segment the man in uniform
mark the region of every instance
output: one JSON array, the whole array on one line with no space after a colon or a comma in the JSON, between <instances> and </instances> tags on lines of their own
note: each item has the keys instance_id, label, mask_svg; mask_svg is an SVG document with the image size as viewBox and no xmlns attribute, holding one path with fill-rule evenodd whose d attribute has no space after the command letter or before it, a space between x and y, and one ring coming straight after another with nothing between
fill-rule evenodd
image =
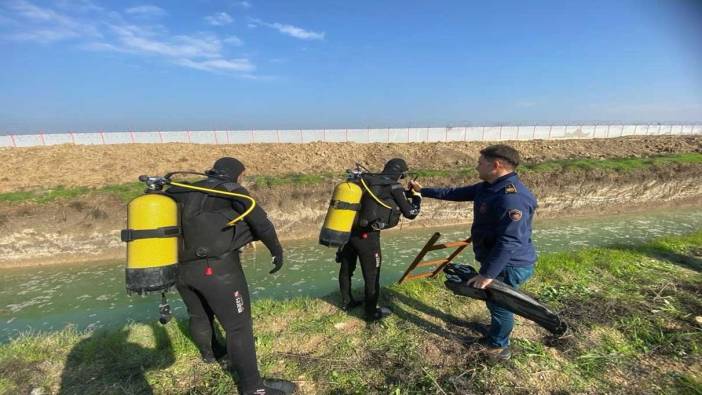
<instances>
[{"instance_id":1,"label":"man in uniform","mask_svg":"<svg viewBox=\"0 0 702 395\"><path fill-rule=\"evenodd\" d=\"M476 169L483 182L468 186L453 188L424 188L416 182L409 183L412 189L421 193L425 197L453 201L474 201L474 217L471 229L472 242L476 260L481 264L479 274L469 281L474 287L484 289L497 279L515 288L519 287L532 275L537 257L531 238L533 217L537 206L536 198L520 180L515 171L520 162L520 156L517 150L507 145L500 144L487 147L481 151ZM486 352L492 357L499 360L506 360L510 358L509 337L514 325L513 313L487 301L487 306L491 314L491 323L486 337L480 342L487 347Z\"/></svg>"},{"instance_id":2,"label":"man in uniform","mask_svg":"<svg viewBox=\"0 0 702 395\"><path fill-rule=\"evenodd\" d=\"M356 267L356 260L360 260L365 286L365 316L368 321L380 320L392 313L387 307L377 307L380 288L380 270L382 262L382 257L380 243L380 230L393 227L398 224L400 215L412 220L420 213L421 195L417 193L410 193L411 198L409 202L404 189L398 181L405 177L408 170L406 162L399 158L394 158L386 163L381 174L364 177L365 184L358 221L353 227L350 239L337 253L337 261L340 262L339 281L342 300L342 309L348 310L361 304L353 299L351 291L351 278Z\"/></svg>"},{"instance_id":3,"label":"man in uniform","mask_svg":"<svg viewBox=\"0 0 702 395\"><path fill-rule=\"evenodd\" d=\"M190 333L205 362L210 363L215 362L215 352L218 348L213 326L215 316L226 331L226 349L230 366L237 374L240 393L262 395L293 393L295 384L282 380L262 380L257 365L248 287L240 261L240 248L254 240L261 240L271 253L274 267L269 273L277 272L283 264L283 251L273 225L260 205L256 204L253 210L234 226L229 226L228 222L246 211L253 203L247 200L191 190L176 186L168 189L167 193L178 202L183 235L179 253L179 266L176 286L187 307L190 318ZM207 171L208 178L192 184L199 187L222 190L249 196L249 192L238 183L245 169L243 164L235 158L225 157L217 160L211 170Z\"/></svg>"}]
</instances>

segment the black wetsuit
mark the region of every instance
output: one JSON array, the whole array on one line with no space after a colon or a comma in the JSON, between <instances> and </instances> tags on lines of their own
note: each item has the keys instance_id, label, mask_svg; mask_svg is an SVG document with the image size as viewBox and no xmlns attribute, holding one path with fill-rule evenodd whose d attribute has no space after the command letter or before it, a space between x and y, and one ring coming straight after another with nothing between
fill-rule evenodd
<instances>
[{"instance_id":1,"label":"black wetsuit","mask_svg":"<svg viewBox=\"0 0 702 395\"><path fill-rule=\"evenodd\" d=\"M367 318L377 318L377 303L379 298L380 282L380 270L382 263L382 256L380 242L380 230L376 230L371 226L365 226L356 225L352 230L350 239L339 251L340 268L339 275L339 282L343 307L349 307L356 303L352 298L351 287L351 278L356 267L356 260L360 260L365 286L365 311ZM376 196L383 201L393 200L404 217L412 219L419 215L421 199L419 196L413 196L409 202L404 191L397 181L399 174L389 177L392 181L383 187ZM362 204L373 204L368 202L362 200Z\"/></svg>"},{"instance_id":2,"label":"black wetsuit","mask_svg":"<svg viewBox=\"0 0 702 395\"><path fill-rule=\"evenodd\" d=\"M257 204L253 211L245 217L244 224L238 225L236 232L250 232L248 239L239 237L224 254L193 259L180 262L177 283L177 288L187 307L190 318L190 334L205 360L214 360L213 341L213 318L217 317L226 332L227 351L230 363L239 376L239 386L246 394L261 386L261 379L257 366L248 287L239 258L240 243L256 239L262 241L274 256L282 256L282 248L278 240L274 227L261 207ZM203 210L209 213L227 213L231 220L231 209L238 213L243 213L250 203L246 201L208 195L202 206ZM167 191L181 206L188 205L188 199L201 199L202 192L195 192L173 187ZM249 195L248 190L232 182L229 186L221 185L216 189L226 188L232 192ZM181 225L186 236L183 241L186 249L195 246L187 246L188 220L183 214ZM192 257L192 253L183 252L180 257ZM195 183L195 185L207 185L211 180Z\"/></svg>"}]
</instances>

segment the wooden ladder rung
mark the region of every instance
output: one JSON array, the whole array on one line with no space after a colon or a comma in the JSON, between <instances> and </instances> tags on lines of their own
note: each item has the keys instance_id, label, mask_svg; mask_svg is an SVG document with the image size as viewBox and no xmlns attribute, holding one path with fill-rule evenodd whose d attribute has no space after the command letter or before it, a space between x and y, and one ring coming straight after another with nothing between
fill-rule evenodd
<instances>
[{"instance_id":1,"label":"wooden ladder rung","mask_svg":"<svg viewBox=\"0 0 702 395\"><path fill-rule=\"evenodd\" d=\"M454 241L456 242L451 242L439 244L433 246L428 249L430 251L448 248L459 247L464 246L469 244L468 242L464 241Z\"/></svg>"},{"instance_id":2,"label":"wooden ladder rung","mask_svg":"<svg viewBox=\"0 0 702 395\"><path fill-rule=\"evenodd\" d=\"M409 280L425 278L430 276L434 273L432 271L428 271L426 272L425 272L417 274L411 274L406 277L405 280Z\"/></svg>"},{"instance_id":3,"label":"wooden ladder rung","mask_svg":"<svg viewBox=\"0 0 702 395\"><path fill-rule=\"evenodd\" d=\"M423 267L441 265L448 262L448 260L444 258L440 259L438 259L421 262L416 265L415 268L419 267Z\"/></svg>"}]
</instances>

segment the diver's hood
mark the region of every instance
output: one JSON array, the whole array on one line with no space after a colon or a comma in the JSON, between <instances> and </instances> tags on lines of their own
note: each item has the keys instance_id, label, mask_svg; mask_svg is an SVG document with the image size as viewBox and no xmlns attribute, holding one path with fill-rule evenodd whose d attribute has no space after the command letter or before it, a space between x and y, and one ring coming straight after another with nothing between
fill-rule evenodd
<instances>
[{"instance_id":1,"label":"diver's hood","mask_svg":"<svg viewBox=\"0 0 702 395\"><path fill-rule=\"evenodd\" d=\"M408 171L408 167L404 159L398 158L393 158L386 163L383 169L382 174L387 177L391 178L394 180L398 180Z\"/></svg>"},{"instance_id":2,"label":"diver's hood","mask_svg":"<svg viewBox=\"0 0 702 395\"><path fill-rule=\"evenodd\" d=\"M236 181L246 168L243 163L236 159L231 157L224 157L219 159L214 163L213 168L207 171L206 174L209 176L228 179L232 181Z\"/></svg>"}]
</instances>

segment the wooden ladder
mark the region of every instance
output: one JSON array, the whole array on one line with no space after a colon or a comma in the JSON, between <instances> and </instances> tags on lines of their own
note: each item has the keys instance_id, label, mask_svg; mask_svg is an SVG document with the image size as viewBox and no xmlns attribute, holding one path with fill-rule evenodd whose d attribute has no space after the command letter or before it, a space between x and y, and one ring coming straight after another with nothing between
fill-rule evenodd
<instances>
[{"instance_id":1,"label":"wooden ladder","mask_svg":"<svg viewBox=\"0 0 702 395\"><path fill-rule=\"evenodd\" d=\"M397 283L401 284L405 281L429 277L433 278L449 263L457 256L472 242L470 237L464 240L457 241L438 244L435 244L441 235L438 231L431 237ZM428 252L447 248L457 248L446 258L423 261L422 260ZM432 267L437 266L434 270L415 274L410 273L417 268L426 267Z\"/></svg>"}]
</instances>

